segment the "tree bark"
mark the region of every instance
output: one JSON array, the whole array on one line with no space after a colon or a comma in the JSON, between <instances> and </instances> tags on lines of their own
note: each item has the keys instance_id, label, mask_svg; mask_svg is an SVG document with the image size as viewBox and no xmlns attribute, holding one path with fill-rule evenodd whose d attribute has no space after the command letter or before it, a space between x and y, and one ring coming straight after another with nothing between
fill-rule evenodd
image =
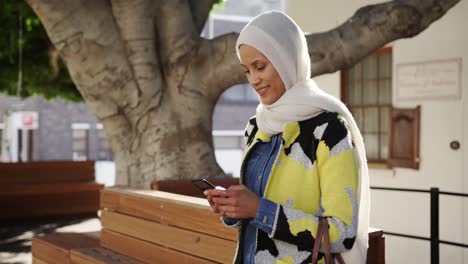
<instances>
[{"instance_id":1,"label":"tree bark","mask_svg":"<svg viewBox=\"0 0 468 264\"><path fill-rule=\"evenodd\" d=\"M215 0L189 0L190 7L193 18L193 21L198 34L200 34L202 31L205 25L205 23L213 6L217 1Z\"/></svg>"},{"instance_id":2,"label":"tree bark","mask_svg":"<svg viewBox=\"0 0 468 264\"><path fill-rule=\"evenodd\" d=\"M224 175L215 160L212 136L212 115L217 100L222 93L232 85L247 82L235 54L236 33L228 34L212 40L201 39L200 33L215 0L51 0L26 0L42 21L53 44L66 64L72 78L86 102L103 125L115 158L117 183L137 188L148 189L152 180L210 177ZM460 0L415 0L411 1L394 1L362 8L342 25L330 31L307 36L312 64L312 76L336 71L342 68L351 66L376 49L391 41L416 35L442 16Z\"/></svg>"}]
</instances>

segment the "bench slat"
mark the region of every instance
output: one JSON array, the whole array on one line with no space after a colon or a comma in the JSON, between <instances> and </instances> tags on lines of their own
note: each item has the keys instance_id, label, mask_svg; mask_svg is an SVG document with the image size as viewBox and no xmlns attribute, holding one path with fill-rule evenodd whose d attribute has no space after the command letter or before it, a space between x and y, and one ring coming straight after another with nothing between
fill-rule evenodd
<instances>
[{"instance_id":1,"label":"bench slat","mask_svg":"<svg viewBox=\"0 0 468 264\"><path fill-rule=\"evenodd\" d=\"M65 185L61 184L42 188L39 186L28 188L17 187L7 190L0 188L0 215L0 219L20 217L42 216L51 215L65 215L87 213L94 213L98 211L99 207L99 199L100 197L99 190L103 188L103 185L85 183L87 184L73 184Z\"/></svg>"},{"instance_id":2,"label":"bench slat","mask_svg":"<svg viewBox=\"0 0 468 264\"><path fill-rule=\"evenodd\" d=\"M231 261L236 249L236 243L233 241L219 238L204 234L146 220L122 214L109 211L103 211L101 218L102 223L102 227L123 234L143 240L187 253L203 257L218 262L227 263ZM210 226L212 222L205 222L206 227Z\"/></svg>"},{"instance_id":3,"label":"bench slat","mask_svg":"<svg viewBox=\"0 0 468 264\"><path fill-rule=\"evenodd\" d=\"M105 248L99 247L94 247L92 248L86 248L72 249L70 253L70 259L72 264L108 264L106 263L113 264L142 264L144 263L134 259L123 255Z\"/></svg>"},{"instance_id":4,"label":"bench slat","mask_svg":"<svg viewBox=\"0 0 468 264\"><path fill-rule=\"evenodd\" d=\"M44 236L34 236L32 242L32 258L38 260L33 263L40 263L42 262L50 264L63 264L70 263L69 257L71 249L85 247L95 247L99 246L99 240L100 232L92 232L88 233L61 233L51 234Z\"/></svg>"},{"instance_id":5,"label":"bench slat","mask_svg":"<svg viewBox=\"0 0 468 264\"><path fill-rule=\"evenodd\" d=\"M104 185L93 182L81 182L77 183L59 183L45 184L23 185L0 185L0 197L5 196L21 196L33 194L56 193L70 193L88 191L99 191L104 188Z\"/></svg>"},{"instance_id":6,"label":"bench slat","mask_svg":"<svg viewBox=\"0 0 468 264\"><path fill-rule=\"evenodd\" d=\"M208 204L206 199L192 197L157 191L149 191L112 188L106 188L101 193L101 208L105 208L137 217L194 231L234 241L237 241L237 231L225 227L221 222L218 215L214 214Z\"/></svg>"},{"instance_id":7,"label":"bench slat","mask_svg":"<svg viewBox=\"0 0 468 264\"><path fill-rule=\"evenodd\" d=\"M216 263L184 253L142 240L117 233L107 229L103 229L101 235L101 246L134 258L147 263L167 263L190 264L205 264Z\"/></svg>"},{"instance_id":8,"label":"bench slat","mask_svg":"<svg viewBox=\"0 0 468 264\"><path fill-rule=\"evenodd\" d=\"M94 161L73 162L71 161L41 161L39 162L11 163L4 163L0 162L0 184L31 184L64 182L73 182L94 181L95 177Z\"/></svg>"}]
</instances>

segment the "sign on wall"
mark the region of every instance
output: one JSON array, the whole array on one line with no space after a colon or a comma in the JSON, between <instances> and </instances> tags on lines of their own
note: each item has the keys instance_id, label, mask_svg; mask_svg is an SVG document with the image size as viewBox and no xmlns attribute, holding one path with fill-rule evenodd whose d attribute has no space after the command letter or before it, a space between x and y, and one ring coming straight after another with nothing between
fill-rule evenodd
<instances>
[{"instance_id":1,"label":"sign on wall","mask_svg":"<svg viewBox=\"0 0 468 264\"><path fill-rule=\"evenodd\" d=\"M22 111L20 112L16 112L12 113L12 118L15 124L15 128L18 129L38 129L39 124L38 119L38 114L37 112L27 111Z\"/></svg>"},{"instance_id":2,"label":"sign on wall","mask_svg":"<svg viewBox=\"0 0 468 264\"><path fill-rule=\"evenodd\" d=\"M460 57L455 59L451 59L403 64L398 64L396 67L396 99L399 100L426 99L461 99L461 75L462 61Z\"/></svg>"}]
</instances>

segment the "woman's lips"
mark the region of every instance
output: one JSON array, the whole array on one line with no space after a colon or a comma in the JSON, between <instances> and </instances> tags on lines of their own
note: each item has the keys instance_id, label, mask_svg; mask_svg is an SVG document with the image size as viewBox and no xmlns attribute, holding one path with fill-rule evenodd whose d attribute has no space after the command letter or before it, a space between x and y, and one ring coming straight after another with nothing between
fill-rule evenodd
<instances>
[{"instance_id":1,"label":"woman's lips","mask_svg":"<svg viewBox=\"0 0 468 264\"><path fill-rule=\"evenodd\" d=\"M265 95L267 93L269 86L264 86L264 87L257 89L257 93L261 96Z\"/></svg>"}]
</instances>

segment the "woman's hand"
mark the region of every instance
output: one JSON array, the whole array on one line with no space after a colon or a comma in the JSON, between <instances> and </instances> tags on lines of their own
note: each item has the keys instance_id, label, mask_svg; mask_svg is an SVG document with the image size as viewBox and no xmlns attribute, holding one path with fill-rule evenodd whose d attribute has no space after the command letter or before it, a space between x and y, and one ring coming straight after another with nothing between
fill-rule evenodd
<instances>
[{"instance_id":1,"label":"woman's hand","mask_svg":"<svg viewBox=\"0 0 468 264\"><path fill-rule=\"evenodd\" d=\"M231 218L254 218L256 215L260 200L260 199L256 194L251 191L244 185L232 185L226 190L219 190L213 189L205 191L209 202L214 212L219 214L224 217Z\"/></svg>"},{"instance_id":2,"label":"woman's hand","mask_svg":"<svg viewBox=\"0 0 468 264\"><path fill-rule=\"evenodd\" d=\"M218 196L223 195L225 190L215 189L207 189L209 190L205 190L204 193L207 197L207 199L209 203L212 208L213 212L219 214L218 206L219 205L215 204L214 199L216 197L220 197Z\"/></svg>"}]
</instances>

